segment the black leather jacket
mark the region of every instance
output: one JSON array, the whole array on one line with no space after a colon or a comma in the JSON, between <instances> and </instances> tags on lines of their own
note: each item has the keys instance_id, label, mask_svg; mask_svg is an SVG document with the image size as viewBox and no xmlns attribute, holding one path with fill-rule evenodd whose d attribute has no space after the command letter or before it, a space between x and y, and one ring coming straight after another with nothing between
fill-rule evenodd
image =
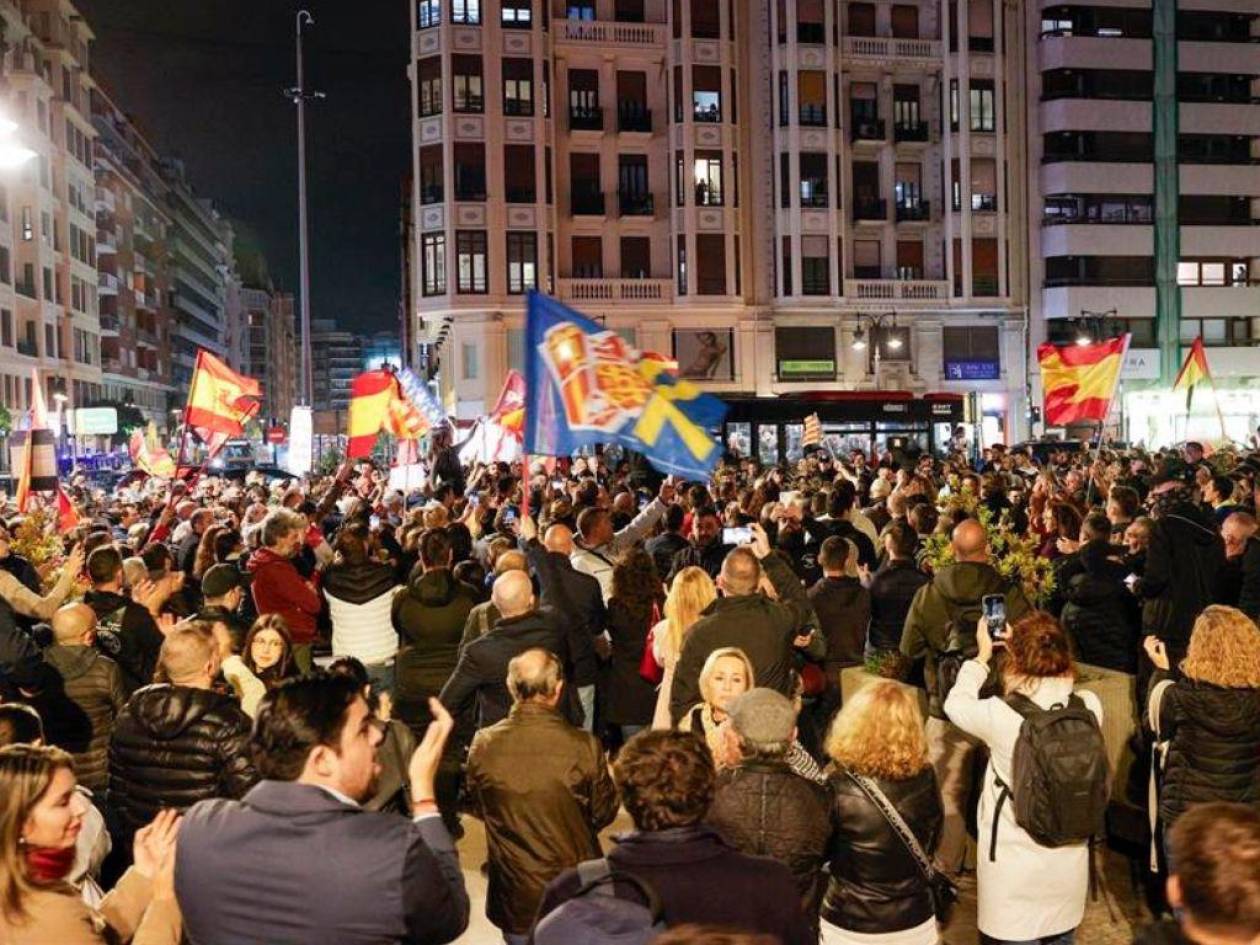
<instances>
[{"instance_id":1,"label":"black leather jacket","mask_svg":"<svg viewBox=\"0 0 1260 945\"><path fill-rule=\"evenodd\" d=\"M821 917L841 929L875 935L908 929L926 922L935 912L925 878L902 840L881 813L846 772L836 771L828 778L833 795L835 829L829 856L830 881L822 903ZM913 832L925 852L931 857L939 840L943 816L939 791L933 770L929 767L910 779L895 781L876 779L876 783Z\"/></svg>"}]
</instances>

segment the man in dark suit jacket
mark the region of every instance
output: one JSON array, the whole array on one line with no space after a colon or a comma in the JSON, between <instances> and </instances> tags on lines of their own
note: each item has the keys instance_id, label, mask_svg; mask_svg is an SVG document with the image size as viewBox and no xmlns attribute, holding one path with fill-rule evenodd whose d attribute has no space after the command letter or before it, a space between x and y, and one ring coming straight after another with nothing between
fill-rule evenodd
<instances>
[{"instance_id":1,"label":"man in dark suit jacket","mask_svg":"<svg viewBox=\"0 0 1260 945\"><path fill-rule=\"evenodd\" d=\"M532 648L541 648L553 653L565 664L571 660L566 632L560 626L560 617L537 609L529 574L511 570L497 578L493 586L492 599L501 616L497 624L484 635L468 644L460 654L457 666L438 697L456 719L476 707L477 728L489 726L507 717L512 705L512 699L506 684L508 664L514 657ZM582 710L575 691L570 689L558 708L569 721L576 725L583 724Z\"/></svg>"},{"instance_id":2,"label":"man in dark suit jacket","mask_svg":"<svg viewBox=\"0 0 1260 945\"><path fill-rule=\"evenodd\" d=\"M453 721L435 699L431 706L435 720L408 763L413 818L365 811L359 804L371 796L377 748L383 737L356 683L349 678L321 674L289 681L263 698L251 746L264 779L240 801L217 799L197 803L183 817L176 850L176 892L187 938L199 945L265 945L282 942L335 945L351 941L447 943L458 937L468 925L469 902L454 845L440 818L434 796L434 778ZM302 908L275 908L300 889Z\"/></svg>"}]
</instances>

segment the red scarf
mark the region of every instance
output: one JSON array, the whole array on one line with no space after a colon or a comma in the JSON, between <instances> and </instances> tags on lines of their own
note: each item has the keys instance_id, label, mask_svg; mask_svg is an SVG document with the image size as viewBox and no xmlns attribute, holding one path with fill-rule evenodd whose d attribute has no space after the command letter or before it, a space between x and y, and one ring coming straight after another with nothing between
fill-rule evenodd
<instances>
[{"instance_id":1,"label":"red scarf","mask_svg":"<svg viewBox=\"0 0 1260 945\"><path fill-rule=\"evenodd\" d=\"M73 844L64 848L56 848L28 846L24 847L26 865L29 878L35 885L50 885L63 881L70 872L75 860L76 848Z\"/></svg>"}]
</instances>

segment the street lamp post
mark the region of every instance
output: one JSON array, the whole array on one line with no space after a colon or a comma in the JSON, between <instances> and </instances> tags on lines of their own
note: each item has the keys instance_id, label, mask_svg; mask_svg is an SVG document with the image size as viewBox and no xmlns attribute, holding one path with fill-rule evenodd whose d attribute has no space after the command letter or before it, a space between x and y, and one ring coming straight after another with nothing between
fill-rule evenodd
<instances>
[{"instance_id":1,"label":"street lamp post","mask_svg":"<svg viewBox=\"0 0 1260 945\"><path fill-rule=\"evenodd\" d=\"M307 91L304 78L303 25L313 26L315 21L308 10L297 11L295 25L296 63L296 86L285 91L297 108L299 219L300 283L300 316L302 341L301 364L301 395L303 404L308 405L312 403L312 353L310 337L309 265L305 122L305 104L308 99L320 99L325 96L319 91Z\"/></svg>"},{"instance_id":2,"label":"street lamp post","mask_svg":"<svg viewBox=\"0 0 1260 945\"><path fill-rule=\"evenodd\" d=\"M878 314L858 313L858 325L855 330L852 345L853 350L862 351L867 347L864 324L869 326L872 343L874 344L873 355L875 381L878 388L882 348L885 343L890 351L899 351L903 343L900 337L893 333L882 343L876 332L882 330L887 320L891 328L896 329L896 312L890 311Z\"/></svg>"}]
</instances>

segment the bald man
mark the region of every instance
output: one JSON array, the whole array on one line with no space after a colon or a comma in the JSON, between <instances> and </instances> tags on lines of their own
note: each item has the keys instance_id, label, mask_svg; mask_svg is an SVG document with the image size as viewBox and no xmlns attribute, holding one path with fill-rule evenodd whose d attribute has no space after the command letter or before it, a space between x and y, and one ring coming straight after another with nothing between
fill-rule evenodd
<instances>
[{"instance_id":1,"label":"bald man","mask_svg":"<svg viewBox=\"0 0 1260 945\"><path fill-rule=\"evenodd\" d=\"M492 592L492 602L500 615L494 627L462 649L455 669L440 693L439 699L457 719L473 712L478 729L490 726L506 718L513 703L507 685L508 666L512 659L529 649L540 648L555 654L562 666L571 663L567 635L554 615L538 609L529 574L513 570L496 577ZM582 711L572 687L565 687L558 710L573 724L582 724Z\"/></svg>"},{"instance_id":2,"label":"bald man","mask_svg":"<svg viewBox=\"0 0 1260 945\"><path fill-rule=\"evenodd\" d=\"M566 632L570 661L564 668L571 688L576 688L588 732L593 730L597 672L596 642L605 632L606 612L602 589L597 579L575 568L570 557L575 548L573 531L564 524L554 524L548 528L541 545L537 539L537 529L532 519L527 517L521 521L521 545L528 558L530 570L537 578L541 593L541 606L554 614Z\"/></svg>"},{"instance_id":3,"label":"bald man","mask_svg":"<svg viewBox=\"0 0 1260 945\"><path fill-rule=\"evenodd\" d=\"M108 745L116 718L126 702L127 694L118 665L95 649L96 614L91 607L81 603L62 606L52 616L53 645L45 649L43 683L30 702L44 721L46 742L64 749L72 755L79 782L92 791L104 791L108 781Z\"/></svg>"},{"instance_id":4,"label":"bald man","mask_svg":"<svg viewBox=\"0 0 1260 945\"><path fill-rule=\"evenodd\" d=\"M961 659L976 655L974 636L982 611L982 599L989 594L1004 597L1007 622L1013 624L1032 609L1020 586L1006 581L990 563L987 531L979 521L970 518L956 526L950 538L954 563L937 569L932 581L917 592L909 610L901 643L901 652L912 660L925 659L929 712L927 731L930 757L940 785L945 818L937 855L937 867L952 874L959 872L964 864L966 836L965 807L971 784L971 757L976 744L946 719L942 707L945 696L938 672L943 657L956 669Z\"/></svg>"}]
</instances>

